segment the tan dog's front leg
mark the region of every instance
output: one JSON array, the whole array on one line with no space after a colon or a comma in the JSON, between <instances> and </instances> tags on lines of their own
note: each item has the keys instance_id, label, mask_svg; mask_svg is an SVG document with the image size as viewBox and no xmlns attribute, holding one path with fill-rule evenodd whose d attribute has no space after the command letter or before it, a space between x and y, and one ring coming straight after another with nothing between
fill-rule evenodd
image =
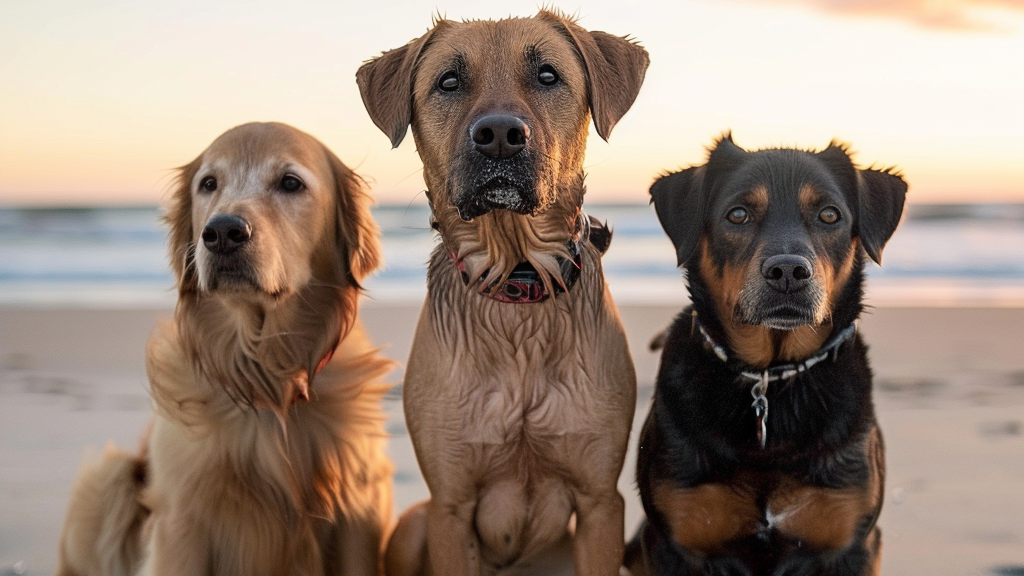
<instances>
[{"instance_id":1,"label":"tan dog's front leg","mask_svg":"<svg viewBox=\"0 0 1024 576\"><path fill-rule=\"evenodd\" d=\"M473 520L477 502L446 503L435 497L427 505L427 532L428 552L432 570L432 574L450 576L477 576L481 574L480 544L473 527Z\"/></svg>"},{"instance_id":2,"label":"tan dog's front leg","mask_svg":"<svg viewBox=\"0 0 1024 576\"><path fill-rule=\"evenodd\" d=\"M576 528L573 544L573 553L576 576L618 576L624 553L624 501L614 485L611 490L596 494L576 494Z\"/></svg>"}]
</instances>

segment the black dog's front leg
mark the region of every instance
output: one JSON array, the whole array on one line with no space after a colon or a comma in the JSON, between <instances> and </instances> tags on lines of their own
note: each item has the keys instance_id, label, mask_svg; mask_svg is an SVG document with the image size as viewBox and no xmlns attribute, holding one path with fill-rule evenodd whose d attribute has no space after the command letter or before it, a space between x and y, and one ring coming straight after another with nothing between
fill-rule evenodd
<instances>
[{"instance_id":1,"label":"black dog's front leg","mask_svg":"<svg viewBox=\"0 0 1024 576\"><path fill-rule=\"evenodd\" d=\"M627 547L627 565L636 576L754 576L747 567L735 557L708 557L685 550L667 538L647 520Z\"/></svg>"}]
</instances>

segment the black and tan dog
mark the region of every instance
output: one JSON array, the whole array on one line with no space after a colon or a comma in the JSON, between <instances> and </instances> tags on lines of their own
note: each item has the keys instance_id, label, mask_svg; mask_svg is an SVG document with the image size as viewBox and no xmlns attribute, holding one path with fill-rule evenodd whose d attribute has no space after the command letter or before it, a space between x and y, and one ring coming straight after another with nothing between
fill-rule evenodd
<instances>
[{"instance_id":1,"label":"black and tan dog","mask_svg":"<svg viewBox=\"0 0 1024 576\"><path fill-rule=\"evenodd\" d=\"M403 390L406 420L432 500L404 514L387 550L389 574L475 575L528 564L565 539L571 515L576 517L573 554L577 575L617 575L623 558L623 500L617 489L635 406L635 373L621 323L603 278L600 258L609 238L581 212L584 190L583 156L590 118L604 138L637 97L648 62L646 50L625 38L585 29L559 14L543 10L534 17L460 22L439 20L427 34L362 66L356 77L372 120L398 145L410 124L422 162L434 224L441 241L431 257L427 273L428 294L412 344Z\"/></svg>"},{"instance_id":2,"label":"black and tan dog","mask_svg":"<svg viewBox=\"0 0 1024 576\"><path fill-rule=\"evenodd\" d=\"M833 143L820 153L781 148L746 152L726 136L712 149L706 164L663 176L650 189L658 218L677 249L679 265L684 268L692 301L667 332L652 406L640 439L637 479L647 519L628 548L627 563L634 575L843 575L878 574L881 534L875 524L883 501L884 453L871 397L872 379L865 348L854 327L862 310L864 257L880 262L882 250L901 218L907 186L892 170L856 169L844 146Z\"/></svg>"}]
</instances>

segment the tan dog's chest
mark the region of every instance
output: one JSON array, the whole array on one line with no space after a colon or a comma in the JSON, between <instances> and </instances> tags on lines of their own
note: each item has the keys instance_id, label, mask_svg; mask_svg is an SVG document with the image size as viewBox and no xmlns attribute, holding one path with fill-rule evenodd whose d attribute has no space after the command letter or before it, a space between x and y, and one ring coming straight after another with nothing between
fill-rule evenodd
<instances>
[{"instance_id":1,"label":"tan dog's chest","mask_svg":"<svg viewBox=\"0 0 1024 576\"><path fill-rule=\"evenodd\" d=\"M624 456L635 393L634 378L621 326L603 313L586 309L587 297L575 295L572 302L559 301L521 305L491 303L472 293L458 294L459 305L445 306L445 315L425 308L409 364L404 391L407 419L417 453L431 456L419 458L429 485L474 487L475 511L474 524L484 546L484 558L497 565L540 550L564 535L574 507L575 492L582 486L603 482ZM476 319L470 332L457 310ZM579 330L580 317L588 318L586 330Z\"/></svg>"}]
</instances>

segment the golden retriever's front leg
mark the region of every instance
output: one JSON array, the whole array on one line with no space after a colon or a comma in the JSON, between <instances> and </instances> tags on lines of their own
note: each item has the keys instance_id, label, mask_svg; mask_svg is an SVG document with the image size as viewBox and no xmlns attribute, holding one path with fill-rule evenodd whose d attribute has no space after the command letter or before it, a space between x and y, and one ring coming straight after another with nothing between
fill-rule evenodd
<instances>
[{"instance_id":1,"label":"golden retriever's front leg","mask_svg":"<svg viewBox=\"0 0 1024 576\"><path fill-rule=\"evenodd\" d=\"M623 560L624 550L624 500L613 485L610 490L594 494L576 494L576 529L573 544L573 553L576 576L617 576Z\"/></svg>"},{"instance_id":2,"label":"golden retriever's front leg","mask_svg":"<svg viewBox=\"0 0 1024 576\"><path fill-rule=\"evenodd\" d=\"M198 576L213 573L210 564L210 550L208 546L208 538L196 527L196 523L189 522L182 518L162 514L159 518L153 516L145 560L139 576L174 576L187 574Z\"/></svg>"},{"instance_id":3,"label":"golden retriever's front leg","mask_svg":"<svg viewBox=\"0 0 1024 576\"><path fill-rule=\"evenodd\" d=\"M326 561L327 574L336 574L350 576L373 576L380 573L382 544L384 525L376 518L342 519L334 531L336 559Z\"/></svg>"},{"instance_id":4,"label":"golden retriever's front leg","mask_svg":"<svg viewBox=\"0 0 1024 576\"><path fill-rule=\"evenodd\" d=\"M430 501L427 506L427 534L428 552L432 570L432 574L450 576L479 576L481 572L481 558L480 543L472 526L476 507L476 501L456 503L448 503L435 496Z\"/></svg>"}]
</instances>

